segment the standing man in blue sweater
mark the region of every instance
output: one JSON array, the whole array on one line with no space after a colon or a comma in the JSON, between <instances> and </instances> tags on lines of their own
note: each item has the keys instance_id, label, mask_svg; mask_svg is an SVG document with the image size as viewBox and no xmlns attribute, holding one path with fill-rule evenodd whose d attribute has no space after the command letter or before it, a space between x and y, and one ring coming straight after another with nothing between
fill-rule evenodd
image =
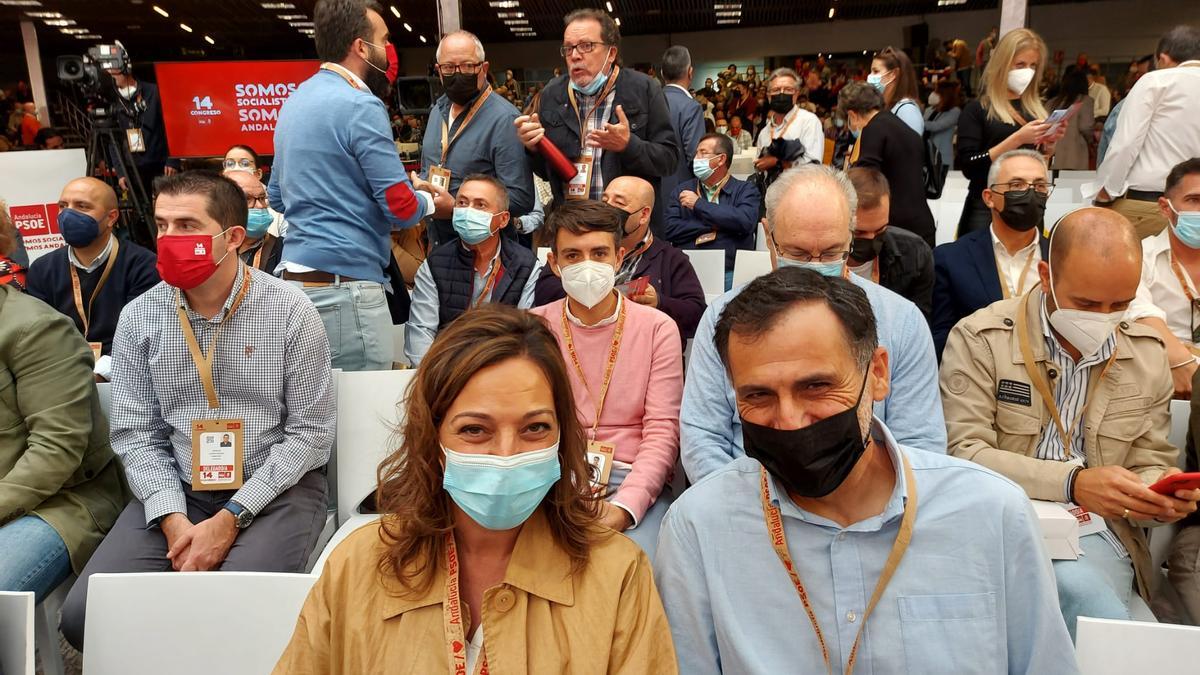
<instances>
[{"instance_id":1,"label":"standing man in blue sweater","mask_svg":"<svg viewBox=\"0 0 1200 675\"><path fill-rule=\"evenodd\" d=\"M390 232L411 227L451 199L448 193L422 181L420 193L410 184L393 142L383 96L388 89L386 46L389 38L381 7L371 0L319 0L314 11L316 50L323 63L317 73L299 86L281 109L275 133L275 160L268 192L271 207L287 216L289 227L282 254L282 277L300 286L318 308L329 339L333 367L350 371L390 369L393 360L392 323L385 295L385 272L390 260Z\"/></svg>"},{"instance_id":2,"label":"standing man in blue sweater","mask_svg":"<svg viewBox=\"0 0 1200 675\"><path fill-rule=\"evenodd\" d=\"M661 200L662 218L666 223L672 195L676 194L676 185L693 180L692 163L699 143L705 132L704 118L701 106L694 99L689 90L694 74L689 50L681 45L674 45L665 51L662 58L661 70L665 83L663 91L668 103L672 126L677 136L680 151L678 165L674 174L663 177L660 192L665 197Z\"/></svg>"}]
</instances>

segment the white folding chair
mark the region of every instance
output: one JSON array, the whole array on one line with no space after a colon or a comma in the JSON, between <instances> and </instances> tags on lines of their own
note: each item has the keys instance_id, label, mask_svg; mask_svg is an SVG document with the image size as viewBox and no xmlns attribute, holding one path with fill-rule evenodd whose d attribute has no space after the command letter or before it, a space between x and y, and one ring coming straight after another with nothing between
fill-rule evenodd
<instances>
[{"instance_id":1,"label":"white folding chair","mask_svg":"<svg viewBox=\"0 0 1200 675\"><path fill-rule=\"evenodd\" d=\"M538 260L543 264L547 264L548 255L551 251L551 247L538 247L536 252Z\"/></svg>"},{"instance_id":2,"label":"white folding chair","mask_svg":"<svg viewBox=\"0 0 1200 675\"><path fill-rule=\"evenodd\" d=\"M393 362L409 366L405 352L405 328L406 324L399 325L393 325L393 330L392 334L394 351Z\"/></svg>"},{"instance_id":3,"label":"white folding chair","mask_svg":"<svg viewBox=\"0 0 1200 675\"><path fill-rule=\"evenodd\" d=\"M1196 653L1200 653L1200 628L1180 625L1113 620L1079 617L1076 635L1076 657L1082 675L1127 675L1131 673L1177 673L1196 672Z\"/></svg>"},{"instance_id":4,"label":"white folding chair","mask_svg":"<svg viewBox=\"0 0 1200 675\"><path fill-rule=\"evenodd\" d=\"M736 254L734 270L733 286L736 287L749 282L758 277L772 272L770 256L769 252L757 251L738 250Z\"/></svg>"},{"instance_id":5,"label":"white folding chair","mask_svg":"<svg viewBox=\"0 0 1200 675\"><path fill-rule=\"evenodd\" d=\"M769 238L761 221L757 225L756 244L756 250L761 251L769 251Z\"/></svg>"},{"instance_id":6,"label":"white folding chair","mask_svg":"<svg viewBox=\"0 0 1200 675\"><path fill-rule=\"evenodd\" d=\"M34 594L30 592L0 592L0 673L7 675L35 675L34 611ZM53 648L59 648L56 643Z\"/></svg>"},{"instance_id":7,"label":"white folding chair","mask_svg":"<svg viewBox=\"0 0 1200 675\"><path fill-rule=\"evenodd\" d=\"M60 610L76 578L72 573L62 582L35 607L35 640L40 649L39 660L41 664L43 675L64 675L64 665L60 649L58 625Z\"/></svg>"},{"instance_id":8,"label":"white folding chair","mask_svg":"<svg viewBox=\"0 0 1200 675\"><path fill-rule=\"evenodd\" d=\"M377 470L380 463L398 447L398 433L408 387L415 375L415 370L343 372L338 379L337 438L338 458L336 482L337 488L337 522L339 527L357 513L363 500L375 491L377 484Z\"/></svg>"},{"instance_id":9,"label":"white folding chair","mask_svg":"<svg viewBox=\"0 0 1200 675\"><path fill-rule=\"evenodd\" d=\"M965 203L961 200L948 200L944 197L939 202L936 219L935 244L939 245L952 242L956 239L958 225Z\"/></svg>"},{"instance_id":10,"label":"white folding chair","mask_svg":"<svg viewBox=\"0 0 1200 675\"><path fill-rule=\"evenodd\" d=\"M684 249L683 252L688 256L701 284L702 289L705 294L720 294L724 292L725 268L725 250L706 250Z\"/></svg>"},{"instance_id":11,"label":"white folding chair","mask_svg":"<svg viewBox=\"0 0 1200 675\"><path fill-rule=\"evenodd\" d=\"M1081 170L1059 170L1057 177L1058 180L1067 179L1073 179L1085 181L1094 181L1097 176L1097 172L1093 170L1079 171Z\"/></svg>"},{"instance_id":12,"label":"white folding chair","mask_svg":"<svg viewBox=\"0 0 1200 675\"><path fill-rule=\"evenodd\" d=\"M301 607L316 577L308 574L228 572L167 573L137 574L95 574L89 580L85 634L84 672L90 675L211 675L269 675L292 636Z\"/></svg>"}]
</instances>

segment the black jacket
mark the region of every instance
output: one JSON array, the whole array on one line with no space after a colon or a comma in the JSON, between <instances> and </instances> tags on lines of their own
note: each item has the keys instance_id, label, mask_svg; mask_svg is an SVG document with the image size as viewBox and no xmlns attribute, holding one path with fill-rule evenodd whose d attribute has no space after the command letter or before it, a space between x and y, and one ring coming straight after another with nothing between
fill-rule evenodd
<instances>
[{"instance_id":1,"label":"black jacket","mask_svg":"<svg viewBox=\"0 0 1200 675\"><path fill-rule=\"evenodd\" d=\"M917 235L896 227L889 227L882 236L883 242L879 255L879 284L913 302L929 321L931 315L934 280L933 253L929 246Z\"/></svg>"},{"instance_id":2,"label":"black jacket","mask_svg":"<svg viewBox=\"0 0 1200 675\"><path fill-rule=\"evenodd\" d=\"M874 168L885 174L890 188L890 203L889 222L891 226L904 228L920 236L930 247L934 246L936 225L926 199L923 176L924 144L922 137L889 111L881 110L867 124L861 134L858 161L853 165Z\"/></svg>"},{"instance_id":3,"label":"black jacket","mask_svg":"<svg viewBox=\"0 0 1200 675\"><path fill-rule=\"evenodd\" d=\"M616 107L621 106L630 123L630 138L627 148L620 153L606 151L601 154L600 168L606 184L618 176L631 175L650 181L655 191L656 202L651 225L656 234L661 235L663 220L661 202L660 177L672 175L679 166L680 150L665 96L658 82L630 68L621 68L616 82L614 100L610 110L609 123L618 123ZM579 122L568 96L569 76L563 75L550 81L542 92L538 114L547 138L570 160L579 157L582 149ZM540 152L530 153L530 164L537 175L550 182L557 205L564 201L564 184L560 176L548 167Z\"/></svg>"},{"instance_id":4,"label":"black jacket","mask_svg":"<svg viewBox=\"0 0 1200 675\"><path fill-rule=\"evenodd\" d=\"M475 273L473 251L464 246L461 241L456 240L445 243L433 250L426 260L437 291L439 303L439 331L470 309ZM500 246L500 273L491 292L491 302L516 307L530 275L537 264L537 260L531 250L513 243Z\"/></svg>"}]
</instances>

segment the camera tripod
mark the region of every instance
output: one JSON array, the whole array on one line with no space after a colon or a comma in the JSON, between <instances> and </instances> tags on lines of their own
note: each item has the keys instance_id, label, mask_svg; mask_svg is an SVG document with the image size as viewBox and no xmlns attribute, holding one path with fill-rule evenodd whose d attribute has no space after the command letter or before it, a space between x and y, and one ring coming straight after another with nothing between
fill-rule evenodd
<instances>
[{"instance_id":1,"label":"camera tripod","mask_svg":"<svg viewBox=\"0 0 1200 675\"><path fill-rule=\"evenodd\" d=\"M119 210L132 240L153 250L155 237L150 199L132 156L124 130L118 126L115 119L93 119L93 127L87 150L87 175L97 177L111 185L119 197ZM120 199L121 191L117 180L110 180L109 172L115 172L116 177L124 176L128 187L128 199ZM102 163L106 170L102 175L97 172ZM134 227L144 228L139 230Z\"/></svg>"}]
</instances>

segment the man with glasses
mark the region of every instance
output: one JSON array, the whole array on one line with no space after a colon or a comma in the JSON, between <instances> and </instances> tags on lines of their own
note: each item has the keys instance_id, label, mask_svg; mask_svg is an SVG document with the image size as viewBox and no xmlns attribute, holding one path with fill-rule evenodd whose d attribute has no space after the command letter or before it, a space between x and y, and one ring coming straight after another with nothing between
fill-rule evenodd
<instances>
[{"instance_id":1,"label":"man with glasses","mask_svg":"<svg viewBox=\"0 0 1200 675\"><path fill-rule=\"evenodd\" d=\"M551 184L556 204L565 200L600 199L607 184L617 176L632 175L649 181L657 197L651 223L652 230L661 237L663 225L659 179L676 171L680 155L679 143L671 122L667 101L659 82L634 70L619 67L620 30L611 16L597 9L580 9L567 14L561 52L569 72L550 81L542 92L537 112L516 118L515 124L519 138L529 152L532 169ZM576 174L568 180L551 166L537 147L545 138L567 157Z\"/></svg>"},{"instance_id":2,"label":"man with glasses","mask_svg":"<svg viewBox=\"0 0 1200 675\"><path fill-rule=\"evenodd\" d=\"M265 187L255 175L247 171L228 171L223 174L238 185L245 194L248 212L246 241L238 248L238 255L248 265L272 275L281 258L282 246L280 238L268 231L276 218L268 206Z\"/></svg>"},{"instance_id":3,"label":"man with glasses","mask_svg":"<svg viewBox=\"0 0 1200 675\"><path fill-rule=\"evenodd\" d=\"M800 95L800 78L794 70L787 68L778 68L771 73L767 81L767 105L769 112L766 123L758 136L759 159L755 163L755 171L766 173L768 184L790 166L807 163L823 163L825 140L822 124L817 116L797 105Z\"/></svg>"},{"instance_id":4,"label":"man with glasses","mask_svg":"<svg viewBox=\"0 0 1200 675\"><path fill-rule=\"evenodd\" d=\"M934 251L934 280L931 326L935 347L940 358L950 331L963 318L997 301L1025 293L1038 282L1037 263L1045 257L1048 243L1042 229L1047 200L1053 188L1045 161L1039 152L1021 149L1002 154L991 166L982 199L992 212L991 228L977 230L953 242L939 246Z\"/></svg>"},{"instance_id":5,"label":"man with glasses","mask_svg":"<svg viewBox=\"0 0 1200 675\"><path fill-rule=\"evenodd\" d=\"M822 165L803 165L782 173L766 194L767 231L772 243L772 267L806 267L827 276L843 277L864 290L877 320L879 344L887 350L891 387L875 408L875 415L888 426L900 444L944 454L946 434L937 387L937 366L927 323L916 305L870 280L849 273L846 263L852 245L857 199L853 186L843 173ZM742 291L740 286L712 301L702 318L693 341L681 409L681 458L690 481L696 482L745 454L741 420L736 403L746 392L735 392L714 341L714 328L726 305Z\"/></svg>"},{"instance_id":6,"label":"man with glasses","mask_svg":"<svg viewBox=\"0 0 1200 675\"><path fill-rule=\"evenodd\" d=\"M423 179L456 195L465 176L480 174L501 178L508 190L509 211L513 219L523 216L533 208L533 182L527 154L511 128L519 113L515 107L492 89L487 80L489 65L485 57L484 47L475 35L466 31L456 31L443 37L436 51L436 67L445 92L435 103L430 113L421 148L421 174ZM441 244L458 238L451 221L454 204L448 201L435 211L429 236L432 249ZM515 228L505 228L506 236L515 242Z\"/></svg>"}]
</instances>

